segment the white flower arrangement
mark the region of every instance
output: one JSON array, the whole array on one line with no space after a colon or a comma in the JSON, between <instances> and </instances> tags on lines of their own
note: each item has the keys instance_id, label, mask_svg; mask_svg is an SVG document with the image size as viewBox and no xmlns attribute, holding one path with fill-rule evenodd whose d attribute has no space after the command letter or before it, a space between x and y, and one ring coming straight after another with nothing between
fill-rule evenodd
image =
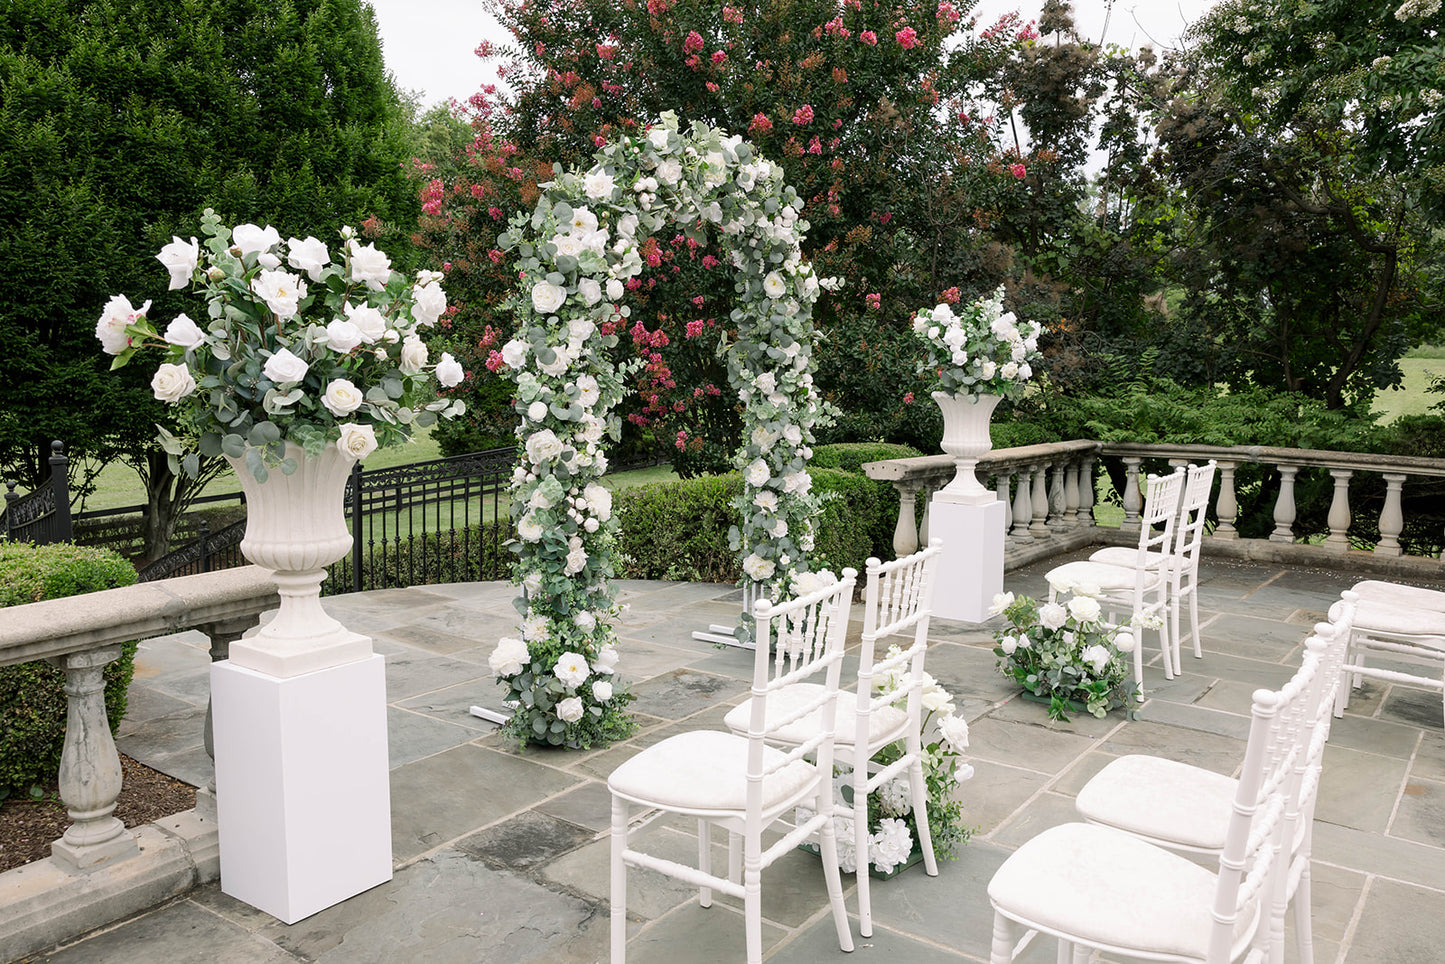
<instances>
[{"instance_id":1,"label":"white flower arrangement","mask_svg":"<svg viewBox=\"0 0 1445 964\"><path fill-rule=\"evenodd\" d=\"M282 240L275 228L244 224L229 230L209 208L201 219L205 242L175 238L156 255L170 275L170 290L193 286L206 302L205 322L198 323L182 312L160 333L148 317L151 301L135 309L124 295L112 296L97 323L96 335L118 369L140 350L155 346L166 352L151 383L155 397L175 407L185 438L161 430L161 442L177 469L196 475L200 456L243 458L252 474L264 482L270 466L290 475L297 465L285 455L288 440L317 456L332 441L353 458L362 459L376 448L406 442L414 430L463 413L462 400L437 397L436 387L453 388L466 377L460 365L447 353L432 367L421 335L447 307L438 272L420 271L414 280L392 269L386 255L345 227L337 260L317 238Z\"/></svg>"},{"instance_id":2,"label":"white flower arrangement","mask_svg":"<svg viewBox=\"0 0 1445 964\"><path fill-rule=\"evenodd\" d=\"M918 373L935 376L940 390L955 395L993 394L1006 398L1018 398L1033 373L1033 365L1040 358L1037 344L1042 328L1037 322L1019 323L1014 314L1003 310L1004 289L1000 287L990 297L973 302L956 312L948 303L941 303L930 309L920 309L913 318L912 329L926 349L925 359L919 363Z\"/></svg>"},{"instance_id":3,"label":"white flower arrangement","mask_svg":"<svg viewBox=\"0 0 1445 964\"><path fill-rule=\"evenodd\" d=\"M737 275L736 337L728 352L730 383L745 406L744 437L755 440L736 455L747 480L731 540L760 596L784 596L806 567L813 540L810 520L817 508L806 470L814 428L822 414L813 384L811 308L821 287L798 248L807 225L798 215L802 202L783 183L783 169L755 156L746 142L698 123L684 133L670 112L643 137L624 136L597 151L591 169L559 173L531 212L516 215L499 243L516 257L520 278L512 303L518 327L500 353L503 374L515 382L520 462L512 477L512 511L518 527L516 580L525 591L516 604L525 622L541 622L541 632L523 632L532 659L524 668L502 660L515 709L509 729L519 739L583 747L623 735L629 729L623 709L631 698L622 686L588 687L557 674L557 660L567 652L613 669L617 657L609 618L617 613L611 579L616 528L609 494L600 481L607 465L604 442L621 434L616 409L627 373L610 360L631 311L623 302L628 282L642 271L648 237L674 224L694 238L720 235ZM575 720L562 716L562 700L581 699L583 714Z\"/></svg>"}]
</instances>

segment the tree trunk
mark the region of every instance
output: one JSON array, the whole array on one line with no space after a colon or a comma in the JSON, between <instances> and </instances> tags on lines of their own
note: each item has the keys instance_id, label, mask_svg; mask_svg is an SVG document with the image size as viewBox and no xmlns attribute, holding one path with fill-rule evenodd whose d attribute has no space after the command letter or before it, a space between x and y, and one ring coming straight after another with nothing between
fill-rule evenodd
<instances>
[{"instance_id":1,"label":"tree trunk","mask_svg":"<svg viewBox=\"0 0 1445 964\"><path fill-rule=\"evenodd\" d=\"M221 458L202 459L200 470L196 478L172 472L167 454L158 448L146 450L144 466L133 464L145 485L147 510L143 523L144 548L137 565L146 565L164 556L169 550L178 522L208 482L216 476L226 464Z\"/></svg>"}]
</instances>

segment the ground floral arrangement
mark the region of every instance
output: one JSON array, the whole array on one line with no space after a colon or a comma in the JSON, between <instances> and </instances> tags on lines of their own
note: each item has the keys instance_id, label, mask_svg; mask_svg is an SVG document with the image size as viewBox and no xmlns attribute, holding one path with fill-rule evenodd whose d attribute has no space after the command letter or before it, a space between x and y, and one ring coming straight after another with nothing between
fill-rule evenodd
<instances>
[{"instance_id":1,"label":"ground floral arrangement","mask_svg":"<svg viewBox=\"0 0 1445 964\"><path fill-rule=\"evenodd\" d=\"M912 330L925 347L926 355L917 372L937 379L939 390L954 395L992 394L1005 398L1018 398L1033 373L1032 364L1040 358L1037 343L1042 327L1036 322L1019 323L1014 314L1003 310L1004 289L1000 287L989 298L979 299L957 311L947 302L917 311L912 322Z\"/></svg>"},{"instance_id":2,"label":"ground floral arrangement","mask_svg":"<svg viewBox=\"0 0 1445 964\"><path fill-rule=\"evenodd\" d=\"M936 858L955 858L958 846L966 842L973 831L963 823L962 803L956 798L960 784L973 776L973 768L961 758L970 738L967 721L956 715L951 695L926 672L921 697L924 713L923 725L922 766L926 786L928 825ZM868 849L865 864L876 876L892 876L922 856L907 773L894 777L868 796ZM859 862L853 818L839 814L834 821L839 866L845 872L857 872ZM834 792L840 804L852 805L854 774L851 766L835 765ZM880 769L899 759L906 750L901 740L880 750L871 760ZM796 818L801 824L814 815L809 808L797 808ZM880 690L897 684L883 679L878 686ZM900 650L896 645L889 650L888 657L898 657ZM803 846L817 854L817 844Z\"/></svg>"},{"instance_id":3,"label":"ground floral arrangement","mask_svg":"<svg viewBox=\"0 0 1445 964\"><path fill-rule=\"evenodd\" d=\"M1125 708L1131 718L1140 696L1132 677L1128 655L1136 644L1133 630L1105 625L1100 602L1080 587L1066 603L1051 602L1040 605L1030 597L1004 593L993 598L990 615L1003 614L1011 625L994 633L999 671L1015 680L1026 692L1048 701L1050 718L1067 721L1069 712L1086 712L1101 719L1112 709Z\"/></svg>"},{"instance_id":4,"label":"ground floral arrangement","mask_svg":"<svg viewBox=\"0 0 1445 964\"><path fill-rule=\"evenodd\" d=\"M298 466L285 453L289 441L316 457L332 441L353 459L362 459L376 448L406 442L414 430L465 412L461 399L438 398L436 388L455 388L466 376L460 365L446 352L433 366L422 335L447 307L438 272L420 271L414 280L392 269L388 257L370 244L360 245L353 229L343 228L339 259L317 238L282 240L275 228L243 224L230 229L208 208L201 219L205 242L175 238L156 255L169 272L172 291L191 285L206 299L206 316L201 324L179 313L160 334L147 316L151 301L136 309L123 294L110 298L97 324L96 335L117 369L146 347L160 347L166 354L151 383L155 397L171 405L183 430L180 438L160 428L161 442L177 470L196 476L201 456L243 458L254 477L264 482L270 466L291 475Z\"/></svg>"},{"instance_id":5,"label":"ground floral arrangement","mask_svg":"<svg viewBox=\"0 0 1445 964\"><path fill-rule=\"evenodd\" d=\"M813 545L812 521L819 508L806 467L822 410L813 386L813 306L823 285L801 257L802 203L784 182L782 168L756 155L745 141L698 123L684 132L669 112L642 137L623 136L597 151L592 168L558 173L530 213L517 214L499 241L515 257L520 281L511 303L517 322L515 334L487 364L516 383L519 455L511 486L513 518L517 520L515 579L524 590L515 603L522 618L521 638L502 639L491 659L492 671L508 685L509 733L523 741L582 747L618 738L631 730L624 708L633 697L609 679L616 662L615 633L608 621L619 613L611 580L617 523L603 478L606 440L619 438L620 424L613 410L623 396L625 371L614 365L611 352L629 321L624 295L644 266L661 263L653 233L675 227L699 243L717 237L735 270L737 297L731 340L725 343L730 383L744 409L744 444L735 458L746 485L735 504L741 519L730 535L747 583L759 597L784 598L795 593ZM752 627L745 620L738 634L747 639Z\"/></svg>"}]
</instances>

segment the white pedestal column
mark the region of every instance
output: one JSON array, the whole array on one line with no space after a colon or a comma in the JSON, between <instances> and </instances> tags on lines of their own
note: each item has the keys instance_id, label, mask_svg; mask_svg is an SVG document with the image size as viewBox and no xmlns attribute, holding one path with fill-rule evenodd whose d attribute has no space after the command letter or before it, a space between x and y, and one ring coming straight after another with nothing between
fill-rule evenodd
<instances>
[{"instance_id":1,"label":"white pedestal column","mask_svg":"<svg viewBox=\"0 0 1445 964\"><path fill-rule=\"evenodd\" d=\"M975 623L985 621L994 596L1003 591L1005 505L999 501L975 505L956 503L935 497L930 504L930 537L943 539L944 550L940 561L933 601L933 616Z\"/></svg>"},{"instance_id":2,"label":"white pedestal column","mask_svg":"<svg viewBox=\"0 0 1445 964\"><path fill-rule=\"evenodd\" d=\"M291 924L392 878L392 865L384 656L372 657L281 680L225 661L212 664L213 730L222 892Z\"/></svg>"}]
</instances>

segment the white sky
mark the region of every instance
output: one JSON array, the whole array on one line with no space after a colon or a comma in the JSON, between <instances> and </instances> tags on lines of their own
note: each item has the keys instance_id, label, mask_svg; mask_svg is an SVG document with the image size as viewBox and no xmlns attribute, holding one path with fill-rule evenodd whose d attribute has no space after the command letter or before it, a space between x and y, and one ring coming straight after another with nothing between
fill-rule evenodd
<instances>
[{"instance_id":1,"label":"white sky","mask_svg":"<svg viewBox=\"0 0 1445 964\"><path fill-rule=\"evenodd\" d=\"M463 101L487 82L495 82L495 74L473 54L477 44L485 38L499 44L511 39L498 23L482 12L480 0L370 0L378 22L385 61L401 89L419 91L424 107L453 97ZM1175 46L1186 25L1195 21L1215 0L1113 0L1106 35L1104 31L1109 0L1075 0L1075 15L1082 37L1134 47L1149 44L1159 47ZM1043 0L980 0L974 11L981 28L994 22L1000 14L1017 9L1026 21L1037 18Z\"/></svg>"}]
</instances>

